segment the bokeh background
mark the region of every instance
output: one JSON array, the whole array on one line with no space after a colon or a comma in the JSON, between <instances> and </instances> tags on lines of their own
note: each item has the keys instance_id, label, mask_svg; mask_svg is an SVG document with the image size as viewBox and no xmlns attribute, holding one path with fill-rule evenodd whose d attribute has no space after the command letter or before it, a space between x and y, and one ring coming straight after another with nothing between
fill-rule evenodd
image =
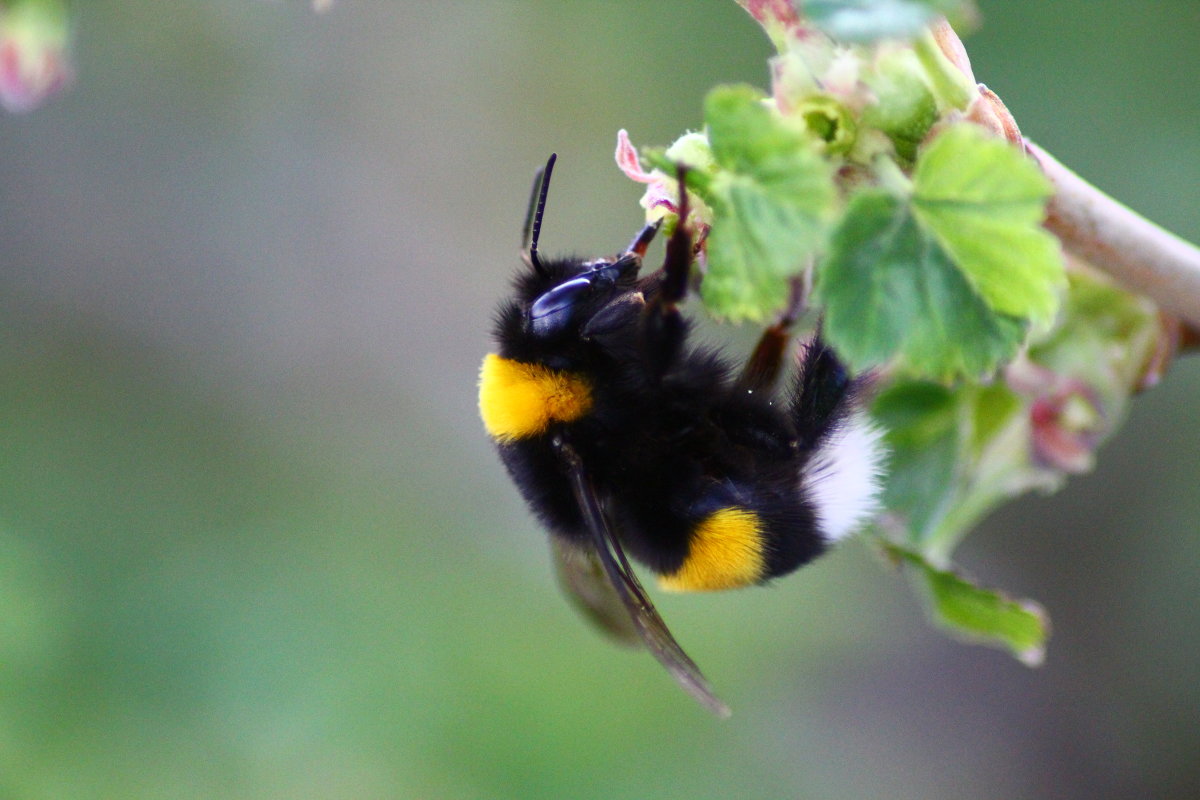
<instances>
[{"instance_id":1,"label":"bokeh background","mask_svg":"<svg viewBox=\"0 0 1200 800\"><path fill-rule=\"evenodd\" d=\"M1031 497L994 514L961 549L960 561L980 579L1044 601L1056 625L1044 668L1029 670L1000 652L957 643L930 629L904 580L855 543L772 588L718 596L662 597L659 608L736 713L717 722L676 689L650 657L613 648L579 621L555 588L543 540L492 453L475 414L475 382L492 308L515 266L518 231L532 171L554 149L560 156L542 247L593 254L620 248L640 223L639 191L611 162L618 127L642 143L665 143L698 122L703 94L718 82L766 83L767 39L733 2L341 2L323 16L301 2L131 0L76 4L75 86L33 114L0 116L0 798L1196 798L1200 793L1200 359L1179 361L1162 386L1142 396L1095 470L1052 498ZM1185 237L1200 238L1200 10L1195 1L981 0L986 24L967 40L977 74L1006 100L1027 133L1100 186Z\"/></svg>"}]
</instances>

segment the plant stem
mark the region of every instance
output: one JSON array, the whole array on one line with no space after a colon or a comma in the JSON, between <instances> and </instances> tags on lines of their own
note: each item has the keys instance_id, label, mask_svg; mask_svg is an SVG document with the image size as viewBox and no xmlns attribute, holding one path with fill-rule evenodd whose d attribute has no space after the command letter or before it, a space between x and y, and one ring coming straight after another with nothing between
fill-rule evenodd
<instances>
[{"instance_id":1,"label":"plant stem","mask_svg":"<svg viewBox=\"0 0 1200 800\"><path fill-rule=\"evenodd\" d=\"M1164 309L1180 317L1194 327L1200 327L1200 249L1151 222L1107 195L1081 178L1035 144L1025 139L1026 150L1036 159L1056 190L1047 207L1046 228L1057 236L1067 250L1107 273L1129 289L1147 295Z\"/></svg>"}]
</instances>

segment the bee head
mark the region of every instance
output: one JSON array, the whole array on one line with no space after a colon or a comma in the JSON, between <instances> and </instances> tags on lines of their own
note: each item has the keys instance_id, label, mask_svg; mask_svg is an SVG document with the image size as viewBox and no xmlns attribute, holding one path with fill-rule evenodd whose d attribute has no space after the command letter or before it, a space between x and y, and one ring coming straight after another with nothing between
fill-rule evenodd
<instances>
[{"instance_id":1,"label":"bee head","mask_svg":"<svg viewBox=\"0 0 1200 800\"><path fill-rule=\"evenodd\" d=\"M551 338L564 333L582 334L588 323L620 295L632 290L640 267L640 257L634 253L626 253L614 261L600 260L581 264L578 272L556 284L533 299L526 313L528 328L533 335L542 338Z\"/></svg>"},{"instance_id":2,"label":"bee head","mask_svg":"<svg viewBox=\"0 0 1200 800\"><path fill-rule=\"evenodd\" d=\"M612 259L545 258L538 252L539 240L550 180L556 158L553 154L535 178L523 229L522 255L527 268L519 273L515 281L515 298L502 308L498 321L497 337L507 355L547 363L561 364L572 361L588 348L591 339L629 323L633 313L641 309L643 300L637 284L643 256L659 227L657 223L645 226L621 254Z\"/></svg>"}]
</instances>

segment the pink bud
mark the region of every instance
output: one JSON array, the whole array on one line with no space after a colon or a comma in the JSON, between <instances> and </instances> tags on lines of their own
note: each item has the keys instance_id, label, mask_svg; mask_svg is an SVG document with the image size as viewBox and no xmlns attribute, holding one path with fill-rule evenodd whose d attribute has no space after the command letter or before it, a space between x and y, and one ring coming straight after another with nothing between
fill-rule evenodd
<instances>
[{"instance_id":1,"label":"pink bud","mask_svg":"<svg viewBox=\"0 0 1200 800\"><path fill-rule=\"evenodd\" d=\"M674 178L669 177L658 171L646 172L641 165L637 149L631 142L626 130L622 129L618 132L618 140L615 157L618 166L627 177L639 183L647 184L647 189L642 200L643 207L650 211L661 208L670 213L677 213L676 198L678 193Z\"/></svg>"},{"instance_id":2,"label":"pink bud","mask_svg":"<svg viewBox=\"0 0 1200 800\"><path fill-rule=\"evenodd\" d=\"M618 166L627 177L639 183L649 183L654 180L654 176L644 171L641 165L637 149L631 142L626 130L622 129L618 131L618 141L615 156Z\"/></svg>"},{"instance_id":3,"label":"pink bud","mask_svg":"<svg viewBox=\"0 0 1200 800\"><path fill-rule=\"evenodd\" d=\"M1081 380L1066 378L1055 392L1034 399L1029 412L1034 457L1042 465L1077 475L1090 470L1094 462L1094 452L1104 431L1104 414L1096 393Z\"/></svg>"},{"instance_id":4,"label":"pink bud","mask_svg":"<svg viewBox=\"0 0 1200 800\"><path fill-rule=\"evenodd\" d=\"M763 27L778 26L789 30L801 27L801 21L791 0L738 0L739 4L759 22Z\"/></svg>"},{"instance_id":5,"label":"pink bud","mask_svg":"<svg viewBox=\"0 0 1200 800\"><path fill-rule=\"evenodd\" d=\"M668 175L656 168L647 173L642 166L637 149L631 142L626 130L619 130L615 159L622 172L633 181L647 185L639 204L647 211L647 221L654 221L679 212L679 183L675 175ZM674 157L700 171L705 171L705 167L698 165L713 160L707 142L701 134L688 134L676 142L667 152L668 157ZM689 190L689 223L692 228L694 249L699 259L710 227L711 212L703 201Z\"/></svg>"},{"instance_id":6,"label":"pink bud","mask_svg":"<svg viewBox=\"0 0 1200 800\"><path fill-rule=\"evenodd\" d=\"M26 112L39 106L69 83L71 71L67 50L68 42L68 23L66 7L60 0L19 0L0 7L0 105L12 112Z\"/></svg>"}]
</instances>

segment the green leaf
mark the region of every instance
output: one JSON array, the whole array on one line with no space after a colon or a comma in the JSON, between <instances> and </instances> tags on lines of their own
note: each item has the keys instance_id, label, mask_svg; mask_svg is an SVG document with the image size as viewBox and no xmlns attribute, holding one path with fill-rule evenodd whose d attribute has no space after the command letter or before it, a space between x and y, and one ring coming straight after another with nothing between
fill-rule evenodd
<instances>
[{"instance_id":1,"label":"green leaf","mask_svg":"<svg viewBox=\"0 0 1200 800\"><path fill-rule=\"evenodd\" d=\"M765 183L780 186L781 191L795 193L804 191L807 183L815 180L815 186L828 182L828 173L819 169L820 160L802 131L785 123L776 113L764 104L765 97L761 91L748 85L719 86L710 92L705 101L705 121L713 154L719 164L732 172L754 176Z\"/></svg>"},{"instance_id":2,"label":"green leaf","mask_svg":"<svg viewBox=\"0 0 1200 800\"><path fill-rule=\"evenodd\" d=\"M1043 323L1051 321L1058 307L1060 293L1066 282L1058 241L1041 227L1046 202L1054 189L1032 161L1007 142L990 137L975 125L964 123L948 128L924 150L917 162L913 182L913 207L918 220L935 236L987 303L998 312Z\"/></svg>"},{"instance_id":3,"label":"green leaf","mask_svg":"<svg viewBox=\"0 0 1200 800\"><path fill-rule=\"evenodd\" d=\"M871 413L887 433L885 442L890 452L883 500L886 508L897 515L907 528L909 540L916 544L941 521L956 496L959 482L957 472L960 449L960 394L946 387L930 382L901 380L883 389L872 404Z\"/></svg>"},{"instance_id":4,"label":"green leaf","mask_svg":"<svg viewBox=\"0 0 1200 800\"><path fill-rule=\"evenodd\" d=\"M1028 666L1039 666L1043 661L1046 641L1049 635L1049 620L1043 608L1033 601L1013 599L1001 592L979 586L953 571L935 566L918 553L888 543L885 548L893 556L915 567L928 594L930 612L935 621L953 633L969 640L1009 650L1017 658Z\"/></svg>"},{"instance_id":5,"label":"green leaf","mask_svg":"<svg viewBox=\"0 0 1200 800\"><path fill-rule=\"evenodd\" d=\"M805 15L833 38L848 42L870 42L885 38L909 39L917 35L939 14L953 18L966 16L972 5L965 0L806 0L804 7Z\"/></svg>"},{"instance_id":6,"label":"green leaf","mask_svg":"<svg viewBox=\"0 0 1200 800\"><path fill-rule=\"evenodd\" d=\"M867 369L899 356L902 365L915 375L941 380L982 375L1014 355L1025 333L1022 321L992 311L938 242L917 223L908 205L883 191L867 190L855 197L832 238L829 256L817 269L815 294L825 308L825 336L855 372Z\"/></svg>"},{"instance_id":7,"label":"green leaf","mask_svg":"<svg viewBox=\"0 0 1200 800\"><path fill-rule=\"evenodd\" d=\"M808 259L824 244L836 200L831 167L819 156L810 137L763 105L761 93L747 86L715 88L706 99L706 126L717 168L704 194L713 211L712 230L708 240L708 268L702 287L702 297L713 314L732 319L762 319L787 302L787 279L802 272Z\"/></svg>"},{"instance_id":8,"label":"green leaf","mask_svg":"<svg viewBox=\"0 0 1200 800\"><path fill-rule=\"evenodd\" d=\"M701 294L706 304L716 315L735 320L763 318L786 303L788 292L787 279L801 270L812 248L811 239L818 235L812 220L789 204L779 202L759 184L745 178L732 178L714 184L711 202L714 210L714 220L707 246L709 269L701 285Z\"/></svg>"}]
</instances>

